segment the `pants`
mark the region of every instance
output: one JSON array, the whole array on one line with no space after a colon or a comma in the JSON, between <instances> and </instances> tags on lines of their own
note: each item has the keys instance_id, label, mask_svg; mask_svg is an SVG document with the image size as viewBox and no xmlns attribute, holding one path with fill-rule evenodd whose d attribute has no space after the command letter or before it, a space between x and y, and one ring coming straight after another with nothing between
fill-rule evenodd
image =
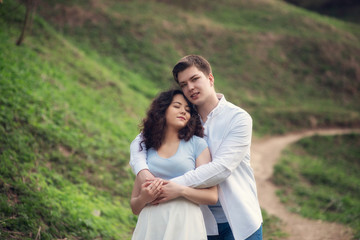
<instances>
[{"instance_id":1,"label":"pants","mask_svg":"<svg viewBox=\"0 0 360 240\"><path fill-rule=\"evenodd\" d=\"M219 223L218 226L219 235L212 236L208 236L208 240L233 240L235 239L232 233L232 231L228 223ZM245 239L248 240L261 240L263 239L262 232L262 224L259 229L257 231L247 238Z\"/></svg>"},{"instance_id":2,"label":"pants","mask_svg":"<svg viewBox=\"0 0 360 240\"><path fill-rule=\"evenodd\" d=\"M208 240L235 240L234 235L233 237L232 231L228 222L224 223L218 223L218 229L219 235L208 236Z\"/></svg>"}]
</instances>

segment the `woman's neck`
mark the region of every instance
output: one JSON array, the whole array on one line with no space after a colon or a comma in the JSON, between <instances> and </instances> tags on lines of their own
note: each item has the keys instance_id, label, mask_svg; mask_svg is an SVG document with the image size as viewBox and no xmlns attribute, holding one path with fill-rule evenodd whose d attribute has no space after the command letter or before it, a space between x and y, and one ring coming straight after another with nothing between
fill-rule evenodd
<instances>
[{"instance_id":1,"label":"woman's neck","mask_svg":"<svg viewBox=\"0 0 360 240\"><path fill-rule=\"evenodd\" d=\"M180 140L178 136L178 130L173 128L167 128L165 132L164 137L162 144L163 145L165 144L178 143Z\"/></svg>"},{"instance_id":2,"label":"woman's neck","mask_svg":"<svg viewBox=\"0 0 360 240\"><path fill-rule=\"evenodd\" d=\"M164 158L168 158L172 156L176 153L180 143L180 140L178 136L178 131L174 129L172 130L168 128L165 132L164 138L160 147L157 151L157 152L159 156Z\"/></svg>"}]
</instances>

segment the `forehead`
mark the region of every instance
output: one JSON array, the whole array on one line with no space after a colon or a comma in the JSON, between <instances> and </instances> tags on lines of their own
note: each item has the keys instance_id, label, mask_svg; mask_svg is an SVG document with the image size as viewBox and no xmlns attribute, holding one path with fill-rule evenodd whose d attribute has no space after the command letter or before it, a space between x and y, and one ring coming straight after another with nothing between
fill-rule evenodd
<instances>
[{"instance_id":1,"label":"forehead","mask_svg":"<svg viewBox=\"0 0 360 240\"><path fill-rule=\"evenodd\" d=\"M173 98L172 102L178 102L184 105L188 105L187 102L183 96L184 95L178 94L176 94Z\"/></svg>"},{"instance_id":2,"label":"forehead","mask_svg":"<svg viewBox=\"0 0 360 240\"><path fill-rule=\"evenodd\" d=\"M202 71L200 71L196 66L192 66L178 73L178 77L179 83L182 82L190 80L193 77L197 75L204 75Z\"/></svg>"}]
</instances>

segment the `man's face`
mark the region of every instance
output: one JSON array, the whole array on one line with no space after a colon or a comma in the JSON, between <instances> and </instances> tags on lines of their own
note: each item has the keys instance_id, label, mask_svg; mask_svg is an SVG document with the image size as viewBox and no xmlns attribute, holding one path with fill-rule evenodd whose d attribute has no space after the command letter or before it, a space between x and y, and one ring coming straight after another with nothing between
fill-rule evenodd
<instances>
[{"instance_id":1,"label":"man's face","mask_svg":"<svg viewBox=\"0 0 360 240\"><path fill-rule=\"evenodd\" d=\"M197 106L199 106L205 103L207 98L208 98L213 90L212 85L213 87L214 79L211 73L207 76L195 66L191 66L183 71L178 73L178 78L179 84L184 94L190 102Z\"/></svg>"}]
</instances>

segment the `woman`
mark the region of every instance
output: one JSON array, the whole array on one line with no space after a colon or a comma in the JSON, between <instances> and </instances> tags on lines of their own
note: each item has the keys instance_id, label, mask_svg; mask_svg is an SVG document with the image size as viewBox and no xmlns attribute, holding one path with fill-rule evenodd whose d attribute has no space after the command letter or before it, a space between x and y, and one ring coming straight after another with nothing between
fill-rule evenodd
<instances>
[{"instance_id":1,"label":"woman","mask_svg":"<svg viewBox=\"0 0 360 240\"><path fill-rule=\"evenodd\" d=\"M172 239L170 240L180 239L195 240L206 239L206 232L203 217L200 209L199 204L215 204L218 199L217 186L206 189L194 189L189 187L181 186L172 182L164 181L184 174L184 173L210 161L211 159L210 153L205 140L201 138L203 135L203 129L199 117L190 102L186 99L181 91L177 90L171 90L162 93L153 101L145 119L143 121L143 127L142 131L143 139L142 144L146 145L147 153L147 160L150 172L158 179L141 184L137 178L136 178L131 198L131 207L134 214L139 214L137 225L134 231L132 240L147 240ZM176 189L180 198L162 204L154 205L150 204L161 195L161 188L167 188Z\"/></svg>"}]
</instances>

